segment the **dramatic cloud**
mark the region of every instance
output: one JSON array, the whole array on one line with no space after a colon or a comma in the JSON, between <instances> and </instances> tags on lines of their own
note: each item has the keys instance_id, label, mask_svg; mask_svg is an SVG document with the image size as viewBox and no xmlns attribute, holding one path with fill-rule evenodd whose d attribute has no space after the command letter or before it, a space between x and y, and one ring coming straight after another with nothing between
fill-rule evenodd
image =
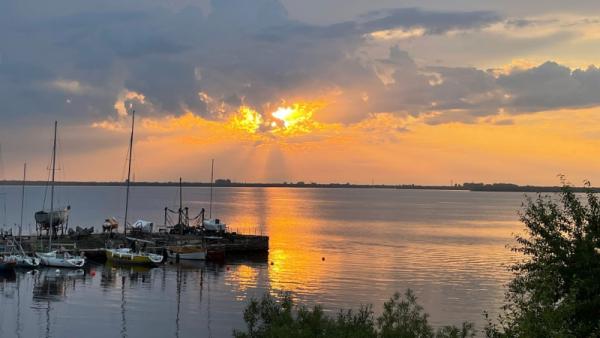
<instances>
[{"instance_id":1,"label":"dramatic cloud","mask_svg":"<svg viewBox=\"0 0 600 338\"><path fill-rule=\"evenodd\" d=\"M121 110L130 98L123 98L124 93L136 93L145 99L135 103L141 113L153 116L190 112L213 119L225 119L242 105L248 105L260 111L274 109L283 101L306 100L322 100L327 103L317 118L330 122L357 122L373 113L421 114L430 112L447 113L443 120L469 120L469 116L493 115L501 111L528 112L552 108L596 105L594 93L598 75L595 69L573 71L555 64L548 64L527 71L497 77L492 72L473 68L458 68L418 64L406 51L394 46L387 57L375 57L368 50L380 40L450 34L454 32L477 30L505 22L502 15L489 11L447 11L412 8L383 9L369 12L353 20L327 25L311 25L290 19L284 6L276 0L228 0L212 1L209 11L192 6L171 6L157 2L108 1L102 8L93 10L69 0L53 2L48 11L35 2L5 2L0 5L2 47L0 69L0 98L4 104L4 120L16 122L23 116L64 116L73 121L101 121ZM539 22L532 19L510 19L506 26L526 27Z\"/></svg>"},{"instance_id":2,"label":"dramatic cloud","mask_svg":"<svg viewBox=\"0 0 600 338\"><path fill-rule=\"evenodd\" d=\"M538 11L541 1L525 5L511 0L505 11L502 5L463 0L450 3L432 0L405 2L406 8L394 8L395 2L321 2L311 7L315 20L300 20L297 2L273 0L180 0L173 2L154 0L105 0L100 7L74 0L59 0L48 3L25 0L0 2L0 87L1 141L9 146L33 148L24 156L37 158L48 151L38 145L47 143L50 122L58 118L71 152L92 158L102 152L121 153L130 120L129 113L134 107L142 123L137 139L141 143L176 148L177 142L205 146L207 134L216 149L286 147L317 150L318 145L335 149L346 143L358 147L353 137L368 145L405 140L407 134L418 132L423 125L441 127L456 122L505 128L517 126L523 115L551 110L592 108L600 105L597 93L600 83L600 70L592 65L600 51L598 18L583 12L565 11L563 2L549 1L551 10ZM334 5L338 7L325 21L317 11ZM596 9L598 4L589 2L580 8ZM276 150L272 158L285 157Z\"/></svg>"}]
</instances>

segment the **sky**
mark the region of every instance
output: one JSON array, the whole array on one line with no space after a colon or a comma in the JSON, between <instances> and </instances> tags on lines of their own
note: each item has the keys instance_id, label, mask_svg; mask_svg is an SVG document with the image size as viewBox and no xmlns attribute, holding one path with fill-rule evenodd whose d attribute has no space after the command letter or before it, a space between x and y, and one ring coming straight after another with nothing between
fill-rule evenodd
<instances>
[{"instance_id":1,"label":"sky","mask_svg":"<svg viewBox=\"0 0 600 338\"><path fill-rule=\"evenodd\" d=\"M26 161L30 179L47 179L50 160L53 120L59 123L58 179L112 181L124 179L132 110L136 116L134 179L138 181L209 181L211 159L215 159L215 176L242 182L319 182L399 184L444 184L470 182L511 182L520 184L557 185L559 173L575 184L600 182L600 3L594 0L568 2L555 0L503 1L459 0L381 1L355 0L176 0L107 0L97 3L68 0L45 1L9 0L0 2L0 178L19 179Z\"/></svg>"}]
</instances>

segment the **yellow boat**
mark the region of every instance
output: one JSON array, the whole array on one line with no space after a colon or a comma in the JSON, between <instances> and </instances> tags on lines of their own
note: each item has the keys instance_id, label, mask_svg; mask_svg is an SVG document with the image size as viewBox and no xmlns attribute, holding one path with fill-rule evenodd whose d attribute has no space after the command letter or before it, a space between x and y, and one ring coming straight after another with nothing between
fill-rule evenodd
<instances>
[{"instance_id":1,"label":"yellow boat","mask_svg":"<svg viewBox=\"0 0 600 338\"><path fill-rule=\"evenodd\" d=\"M135 252L128 248L121 248L117 249L105 249L106 253L107 260L111 262L119 263L123 264L144 265L148 265L152 266L156 265L161 264L163 260L163 256L156 254L144 252Z\"/></svg>"}]
</instances>

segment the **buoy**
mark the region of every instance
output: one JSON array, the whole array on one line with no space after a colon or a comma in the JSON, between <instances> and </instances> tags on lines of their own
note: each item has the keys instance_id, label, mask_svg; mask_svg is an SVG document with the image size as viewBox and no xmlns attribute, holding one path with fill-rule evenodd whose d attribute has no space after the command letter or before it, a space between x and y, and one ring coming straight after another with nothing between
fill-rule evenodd
<instances>
[{"instance_id":1,"label":"buoy","mask_svg":"<svg viewBox=\"0 0 600 338\"><path fill-rule=\"evenodd\" d=\"M271 265L274 265L274 262L272 260Z\"/></svg>"},{"instance_id":2,"label":"buoy","mask_svg":"<svg viewBox=\"0 0 600 338\"><path fill-rule=\"evenodd\" d=\"M322 261L325 261L325 257L322 257Z\"/></svg>"}]
</instances>

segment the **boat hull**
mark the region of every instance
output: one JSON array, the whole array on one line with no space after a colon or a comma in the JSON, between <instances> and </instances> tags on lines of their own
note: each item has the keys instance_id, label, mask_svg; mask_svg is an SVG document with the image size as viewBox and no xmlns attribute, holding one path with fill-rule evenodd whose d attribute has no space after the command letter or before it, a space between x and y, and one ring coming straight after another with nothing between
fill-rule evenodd
<instances>
[{"instance_id":1,"label":"boat hull","mask_svg":"<svg viewBox=\"0 0 600 338\"><path fill-rule=\"evenodd\" d=\"M23 268L35 268L41 265L41 259L37 257L26 256L20 255L11 255L7 257L9 257L16 262L16 267Z\"/></svg>"},{"instance_id":2,"label":"boat hull","mask_svg":"<svg viewBox=\"0 0 600 338\"><path fill-rule=\"evenodd\" d=\"M57 226L61 225L65 223L69 212L67 208L62 210L56 210L51 213L47 211L39 211L34 214L35 219L37 224L47 227L50 225L50 217L52 220L53 226Z\"/></svg>"},{"instance_id":3,"label":"boat hull","mask_svg":"<svg viewBox=\"0 0 600 338\"><path fill-rule=\"evenodd\" d=\"M53 252L43 253L36 253L36 256L41 260L41 265L46 266L52 267L75 268L82 268L85 264L85 257L80 257L74 256L67 254L60 254L54 251Z\"/></svg>"},{"instance_id":4,"label":"boat hull","mask_svg":"<svg viewBox=\"0 0 600 338\"><path fill-rule=\"evenodd\" d=\"M149 253L137 253L127 249L106 249L106 255L107 261L121 264L138 265L154 266L159 265L161 262L162 264L163 256Z\"/></svg>"},{"instance_id":5,"label":"boat hull","mask_svg":"<svg viewBox=\"0 0 600 338\"><path fill-rule=\"evenodd\" d=\"M0 271L12 271L16 267L16 263L14 261L10 261L0 260Z\"/></svg>"},{"instance_id":6,"label":"boat hull","mask_svg":"<svg viewBox=\"0 0 600 338\"><path fill-rule=\"evenodd\" d=\"M206 260L207 254L207 249L200 247L166 247L167 251L168 257L172 259L191 260Z\"/></svg>"}]
</instances>

